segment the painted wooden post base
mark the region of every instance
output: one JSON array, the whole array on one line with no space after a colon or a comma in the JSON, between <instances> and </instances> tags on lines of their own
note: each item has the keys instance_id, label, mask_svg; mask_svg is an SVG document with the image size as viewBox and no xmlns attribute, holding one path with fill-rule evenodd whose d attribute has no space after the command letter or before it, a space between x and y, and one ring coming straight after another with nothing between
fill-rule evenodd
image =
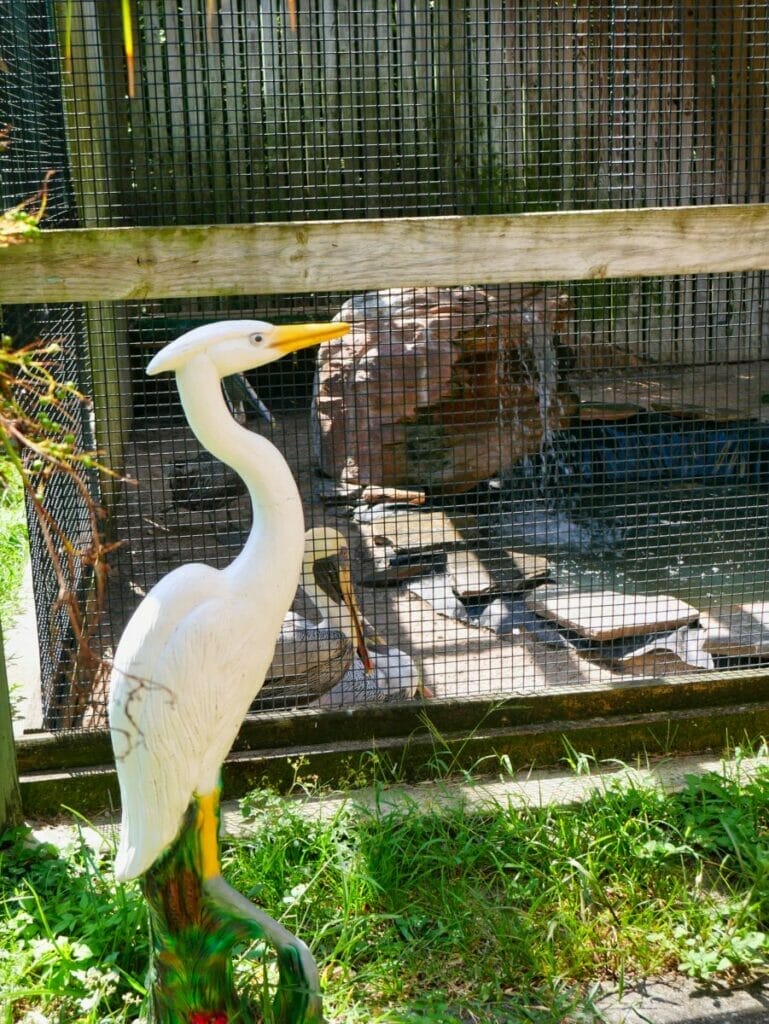
<instances>
[{"instance_id":1,"label":"painted wooden post base","mask_svg":"<svg viewBox=\"0 0 769 1024\"><path fill-rule=\"evenodd\" d=\"M148 985L147 1021L151 1024L253 1024L264 1021L279 1024L322 1024L323 1018L317 970L307 946L229 886L219 874L205 879L201 867L197 801L190 803L180 835L168 852L142 877L142 889L149 906L152 949ZM265 941L276 949L279 980L271 1008L263 1008L235 991L232 950L252 941Z\"/></svg>"}]
</instances>

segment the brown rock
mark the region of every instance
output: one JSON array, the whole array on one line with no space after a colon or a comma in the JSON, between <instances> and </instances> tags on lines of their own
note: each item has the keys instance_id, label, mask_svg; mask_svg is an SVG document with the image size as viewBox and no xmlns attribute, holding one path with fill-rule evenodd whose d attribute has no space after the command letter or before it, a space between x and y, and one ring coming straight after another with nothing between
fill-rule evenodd
<instances>
[{"instance_id":1,"label":"brown rock","mask_svg":"<svg viewBox=\"0 0 769 1024\"><path fill-rule=\"evenodd\" d=\"M462 491L539 449L544 430L566 425L576 408L575 399L555 380L556 350L552 335L565 329L570 305L565 297L525 288L467 289L416 289L359 296L345 304L339 316L353 325L347 337L320 348L313 409L316 463L326 475L366 485Z\"/></svg>"}]
</instances>

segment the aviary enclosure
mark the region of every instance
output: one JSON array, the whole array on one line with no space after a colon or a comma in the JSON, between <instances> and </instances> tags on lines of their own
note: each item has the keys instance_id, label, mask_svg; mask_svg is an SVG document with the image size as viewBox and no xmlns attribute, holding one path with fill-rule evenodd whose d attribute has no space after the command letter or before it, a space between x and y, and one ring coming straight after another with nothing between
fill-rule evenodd
<instances>
[{"instance_id":1,"label":"aviary enclosure","mask_svg":"<svg viewBox=\"0 0 769 1024\"><path fill-rule=\"evenodd\" d=\"M413 695L393 685L372 702L316 704L311 691L267 692L238 744L243 778L259 779L286 748L312 756L320 774L338 772L340 752L445 748L458 763L492 750L520 763L556 756L564 734L603 754L703 745L760 726L769 636L769 343L766 212L769 13L764 3L595 2L542 0L304 0L293 21L279 0L221 0L208 23L204 2L134 2L135 94L129 98L120 5L81 0L72 4L71 59L64 59L65 4L46 0L0 3L1 119L13 128L0 160L6 207L34 192L53 169L47 228L64 229L17 253L2 292L4 330L20 342L39 337L62 340L62 370L94 398L81 431L129 481L101 491L116 549L95 644L107 660L131 609L158 577L183 560L227 564L248 529L248 504L237 479L194 447L169 380L147 380L143 368L160 346L196 323L229 318L347 320L352 331L337 344L227 385L231 406L251 429L269 433L296 469L309 526L332 525L348 539L359 601L379 636L417 660L423 681ZM43 545L33 525L33 569L43 671L42 736L20 744L22 771L104 761L104 676L77 667ZM77 540L86 520L66 482L46 499ZM44 753L46 736L75 731L81 754ZM295 611L318 618L300 593Z\"/></svg>"}]
</instances>

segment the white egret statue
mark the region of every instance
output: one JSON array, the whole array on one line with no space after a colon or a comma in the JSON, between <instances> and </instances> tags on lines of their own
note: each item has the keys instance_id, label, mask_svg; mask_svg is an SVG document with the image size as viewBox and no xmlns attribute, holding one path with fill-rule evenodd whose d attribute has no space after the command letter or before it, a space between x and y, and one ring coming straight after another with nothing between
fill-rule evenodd
<instances>
[{"instance_id":1,"label":"white egret statue","mask_svg":"<svg viewBox=\"0 0 769 1024\"><path fill-rule=\"evenodd\" d=\"M218 322L194 329L161 350L148 365L148 374L174 371L187 420L202 445L244 479L253 505L253 526L241 554L223 570L200 564L186 564L166 575L144 598L126 627L115 655L110 687L109 717L122 803L121 838L114 867L118 880L140 877L151 909L154 950L149 1020L162 1023L249 1020L255 1012L234 991L229 949L245 939L266 938L277 949L280 977L273 1019L288 1024L322 1020L316 967L306 946L224 883L220 871L218 841L220 769L249 706L262 685L285 614L294 597L304 553L304 526L300 495L287 463L270 441L243 428L231 416L222 393L221 378L269 363L298 349L344 335L346 324L273 326L258 320Z\"/></svg>"}]
</instances>

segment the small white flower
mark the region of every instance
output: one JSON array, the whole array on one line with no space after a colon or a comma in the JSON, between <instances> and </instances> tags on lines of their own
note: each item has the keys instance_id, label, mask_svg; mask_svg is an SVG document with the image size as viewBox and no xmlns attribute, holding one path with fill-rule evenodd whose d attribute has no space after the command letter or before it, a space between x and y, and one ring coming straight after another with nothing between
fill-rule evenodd
<instances>
[{"instance_id":1,"label":"small white flower","mask_svg":"<svg viewBox=\"0 0 769 1024\"><path fill-rule=\"evenodd\" d=\"M299 883L293 887L288 894L284 896L282 902L285 904L290 906L297 902L305 893L308 887L308 883Z\"/></svg>"},{"instance_id":2,"label":"small white flower","mask_svg":"<svg viewBox=\"0 0 769 1024\"><path fill-rule=\"evenodd\" d=\"M81 1012L88 1013L95 1009L101 998L101 993L97 990L89 995L78 1000L77 1005Z\"/></svg>"}]
</instances>

